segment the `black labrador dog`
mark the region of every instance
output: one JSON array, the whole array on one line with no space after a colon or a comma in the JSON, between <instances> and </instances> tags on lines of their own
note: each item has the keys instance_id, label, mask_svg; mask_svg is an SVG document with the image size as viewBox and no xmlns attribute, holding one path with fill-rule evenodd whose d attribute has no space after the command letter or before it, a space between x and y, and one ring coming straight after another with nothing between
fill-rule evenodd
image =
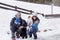
<instances>
[{"instance_id":1,"label":"black labrador dog","mask_svg":"<svg viewBox=\"0 0 60 40\"><path fill-rule=\"evenodd\" d=\"M18 37L19 39L21 35L22 39L27 38L27 31L26 33L27 29L26 26L27 28L27 24L25 20L23 20L20 26L23 26L23 28L22 28L16 32L17 39Z\"/></svg>"}]
</instances>

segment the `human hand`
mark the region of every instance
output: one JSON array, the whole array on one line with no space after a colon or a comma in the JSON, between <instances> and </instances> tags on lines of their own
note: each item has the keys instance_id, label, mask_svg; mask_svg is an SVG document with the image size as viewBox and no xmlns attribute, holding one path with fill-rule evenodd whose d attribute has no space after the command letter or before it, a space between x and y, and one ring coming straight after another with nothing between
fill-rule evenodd
<instances>
[{"instance_id":1,"label":"human hand","mask_svg":"<svg viewBox=\"0 0 60 40\"><path fill-rule=\"evenodd\" d=\"M22 29L23 27L24 26L20 26L19 29Z\"/></svg>"}]
</instances>

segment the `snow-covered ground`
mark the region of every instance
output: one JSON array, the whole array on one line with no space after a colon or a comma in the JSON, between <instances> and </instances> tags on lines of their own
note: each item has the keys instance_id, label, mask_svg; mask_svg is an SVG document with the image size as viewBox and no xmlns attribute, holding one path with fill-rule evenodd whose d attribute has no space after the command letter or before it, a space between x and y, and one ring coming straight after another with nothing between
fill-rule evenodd
<instances>
[{"instance_id":1,"label":"snow-covered ground","mask_svg":"<svg viewBox=\"0 0 60 40\"><path fill-rule=\"evenodd\" d=\"M39 27L40 32L36 33L38 34L38 39L36 40L41 40L39 39L44 40L60 40L60 18L47 19L43 17L40 15L38 15L39 19L40 19L40 23L38 27ZM0 40L11 40L11 36L10 28L9 24L10 26L9 22L10 23L12 17L14 17L17 12L12 11L8 10L0 9ZM40 12L46 14L51 14L51 6L49 5L37 4L31 3L21 2L11 1L5 0L7 1L0 0L0 2L6 3L12 5L18 5L16 6L24 8L35 11L36 12ZM59 9L60 11L60 7L58 7L54 6L54 10L53 13L55 14L59 13L58 14L60 13ZM22 14L22 18L26 20L27 22L27 19L28 15L26 14ZM33 40L33 37L32 39L28 38L29 39L23 39L26 40ZM44 32L45 29L48 30L47 32ZM52 29L52 31L49 31L50 30L48 29ZM16 39L19 40L24 40L22 39ZM10 33L10 34L6 34L9 33Z\"/></svg>"}]
</instances>

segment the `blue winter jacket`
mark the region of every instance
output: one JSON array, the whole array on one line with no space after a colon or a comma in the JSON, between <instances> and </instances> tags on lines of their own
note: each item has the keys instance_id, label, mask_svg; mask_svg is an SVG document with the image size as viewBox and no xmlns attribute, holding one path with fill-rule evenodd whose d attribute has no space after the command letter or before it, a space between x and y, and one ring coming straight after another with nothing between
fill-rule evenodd
<instances>
[{"instance_id":1,"label":"blue winter jacket","mask_svg":"<svg viewBox=\"0 0 60 40\"><path fill-rule=\"evenodd\" d=\"M15 24L20 25L22 20L21 19L21 18L14 17L16 18L15 23Z\"/></svg>"},{"instance_id":2,"label":"blue winter jacket","mask_svg":"<svg viewBox=\"0 0 60 40\"><path fill-rule=\"evenodd\" d=\"M22 18L19 18L19 19L15 17L13 18L12 19L10 23L11 28L12 27L16 27L19 28L21 23L22 23Z\"/></svg>"},{"instance_id":3,"label":"blue winter jacket","mask_svg":"<svg viewBox=\"0 0 60 40\"><path fill-rule=\"evenodd\" d=\"M24 19L15 17L13 18L12 19L10 23L10 27L13 28L11 27L15 27L19 28L21 26L27 27L27 24L25 20L24 21L24 25L23 22L22 24L23 20Z\"/></svg>"},{"instance_id":4,"label":"blue winter jacket","mask_svg":"<svg viewBox=\"0 0 60 40\"><path fill-rule=\"evenodd\" d=\"M32 29L36 31L38 30L38 25L40 21L41 20L36 20L39 22L37 23L33 23L32 25Z\"/></svg>"}]
</instances>

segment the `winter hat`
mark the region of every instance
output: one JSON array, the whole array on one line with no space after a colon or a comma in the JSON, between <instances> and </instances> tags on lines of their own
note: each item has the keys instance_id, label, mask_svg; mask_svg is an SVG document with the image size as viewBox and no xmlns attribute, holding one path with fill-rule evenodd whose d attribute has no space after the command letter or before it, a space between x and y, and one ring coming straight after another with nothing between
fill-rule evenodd
<instances>
[{"instance_id":1,"label":"winter hat","mask_svg":"<svg viewBox=\"0 0 60 40\"><path fill-rule=\"evenodd\" d=\"M31 13L33 14L33 16L37 16L37 12Z\"/></svg>"},{"instance_id":2,"label":"winter hat","mask_svg":"<svg viewBox=\"0 0 60 40\"><path fill-rule=\"evenodd\" d=\"M19 11L16 15L15 13L15 17L17 17L17 15L21 15L21 13Z\"/></svg>"}]
</instances>

